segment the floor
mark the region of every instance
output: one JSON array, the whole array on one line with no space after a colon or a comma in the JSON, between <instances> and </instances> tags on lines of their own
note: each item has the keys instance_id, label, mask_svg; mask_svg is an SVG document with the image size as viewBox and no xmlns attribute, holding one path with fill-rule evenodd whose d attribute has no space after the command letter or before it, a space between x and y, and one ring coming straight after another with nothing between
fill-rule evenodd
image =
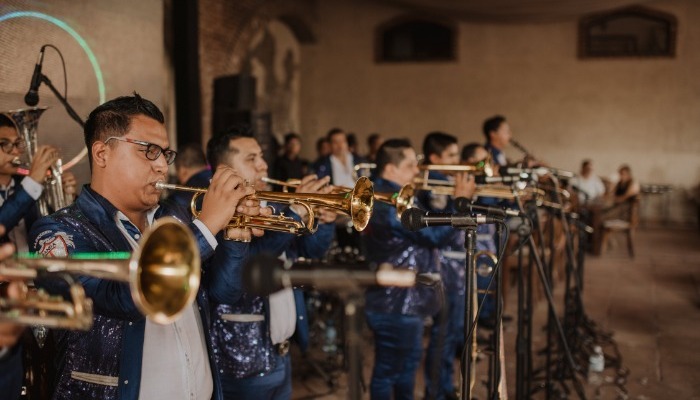
<instances>
[{"instance_id":1,"label":"floor","mask_svg":"<svg viewBox=\"0 0 700 400\"><path fill-rule=\"evenodd\" d=\"M585 263L584 302L587 316L598 326L599 330L613 332L613 341L620 353L623 375L609 365L603 373L602 384L587 383L585 375L581 377L587 399L700 399L700 234L697 229L647 228L638 229L635 241L636 257L632 260L627 254L624 238L613 238L615 242L601 257L587 256ZM311 352L316 362L305 361L296 350L293 354L294 376L294 399L344 399L348 397L346 378L340 359L327 356L318 348ZM515 348L516 320L505 325L505 352L506 376L509 398L515 398ZM533 350L543 349L547 343L542 329L547 313L547 303L541 299L534 307ZM366 329L363 333L363 377L366 382L370 380L372 361L372 336ZM486 362L477 364L477 383L474 390L475 398L484 399L484 387L479 383L485 380ZM563 307L562 284L555 284L555 306L560 315ZM506 314L515 315L517 296L513 287L506 306ZM424 386L421 369L418 374L415 393L416 399L423 399ZM536 356L535 368L543 363L543 356ZM544 392L536 392L531 398L545 398ZM605 345L605 353L611 355L614 348ZM568 398L575 399L580 397L572 391ZM365 392L362 398L370 398ZM460 368L455 362L456 372Z\"/></svg>"}]
</instances>

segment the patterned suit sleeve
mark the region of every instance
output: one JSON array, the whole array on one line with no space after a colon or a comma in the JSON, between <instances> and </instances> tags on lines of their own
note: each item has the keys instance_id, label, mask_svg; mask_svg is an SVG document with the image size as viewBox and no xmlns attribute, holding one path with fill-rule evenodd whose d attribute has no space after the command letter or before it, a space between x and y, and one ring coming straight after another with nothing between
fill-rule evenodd
<instances>
[{"instance_id":1,"label":"patterned suit sleeve","mask_svg":"<svg viewBox=\"0 0 700 400\"><path fill-rule=\"evenodd\" d=\"M76 278L83 287L88 298L92 299L95 314L132 321L138 321L144 318L132 299L131 291L128 283L112 280L102 279L81 275ZM47 257L65 257L73 253L94 252L98 250L94 245L94 239L85 237L82 233L73 231L58 223L49 216L41 219L34 224L29 235L29 244L33 250ZM47 289L51 292L60 294L67 298L69 285L62 279L46 278L46 279L37 280L37 285Z\"/></svg>"}]
</instances>

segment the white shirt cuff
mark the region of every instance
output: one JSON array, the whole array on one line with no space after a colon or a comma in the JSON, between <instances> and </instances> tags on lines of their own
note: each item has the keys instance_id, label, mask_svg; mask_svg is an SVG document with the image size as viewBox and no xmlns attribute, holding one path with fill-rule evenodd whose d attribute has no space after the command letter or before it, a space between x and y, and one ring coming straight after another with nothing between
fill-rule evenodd
<instances>
[{"instance_id":1,"label":"white shirt cuff","mask_svg":"<svg viewBox=\"0 0 700 400\"><path fill-rule=\"evenodd\" d=\"M205 224L201 221L197 219L196 218L193 222L199 229L210 245L214 251L217 247L218 243L215 237Z\"/></svg>"},{"instance_id":2,"label":"white shirt cuff","mask_svg":"<svg viewBox=\"0 0 700 400\"><path fill-rule=\"evenodd\" d=\"M38 200L42 193L44 188L42 184L38 183L30 177L26 176L21 182L22 186L25 190L34 200Z\"/></svg>"}]
</instances>

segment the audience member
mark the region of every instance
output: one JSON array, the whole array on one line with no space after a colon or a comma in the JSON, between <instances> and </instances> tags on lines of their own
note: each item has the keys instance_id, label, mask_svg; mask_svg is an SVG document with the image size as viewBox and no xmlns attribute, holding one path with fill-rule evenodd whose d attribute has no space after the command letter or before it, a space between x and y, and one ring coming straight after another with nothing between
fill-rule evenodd
<instances>
[{"instance_id":1,"label":"audience member","mask_svg":"<svg viewBox=\"0 0 700 400\"><path fill-rule=\"evenodd\" d=\"M624 164L618 169L618 174L619 178L613 190L614 202L618 204L623 202L638 195L640 191L640 187L637 181L633 179L631 169L628 165Z\"/></svg>"},{"instance_id":2,"label":"audience member","mask_svg":"<svg viewBox=\"0 0 700 400\"><path fill-rule=\"evenodd\" d=\"M278 157L274 165L275 166L273 177L276 179L285 181L289 179L300 179L306 174L307 162L300 158L301 144L301 137L296 133L287 133L284 138L284 153Z\"/></svg>"},{"instance_id":3,"label":"audience member","mask_svg":"<svg viewBox=\"0 0 700 400\"><path fill-rule=\"evenodd\" d=\"M378 151L379 147L380 147L384 140L379 133L371 133L367 139L368 149L368 153L366 157L368 161L374 163L376 160L376 155Z\"/></svg>"},{"instance_id":4,"label":"audience member","mask_svg":"<svg viewBox=\"0 0 700 400\"><path fill-rule=\"evenodd\" d=\"M584 205L602 197L605 193L606 189L604 183L600 177L593 173L592 161L587 159L582 162L581 167L580 174L572 179L571 182L572 188L578 192L579 202Z\"/></svg>"},{"instance_id":5,"label":"audience member","mask_svg":"<svg viewBox=\"0 0 700 400\"><path fill-rule=\"evenodd\" d=\"M504 116L496 115L484 121L483 126L483 131L486 141L485 148L490 154L495 164L499 166L504 166L508 164L508 161L504 152L505 147L509 144L512 136L511 129Z\"/></svg>"}]
</instances>

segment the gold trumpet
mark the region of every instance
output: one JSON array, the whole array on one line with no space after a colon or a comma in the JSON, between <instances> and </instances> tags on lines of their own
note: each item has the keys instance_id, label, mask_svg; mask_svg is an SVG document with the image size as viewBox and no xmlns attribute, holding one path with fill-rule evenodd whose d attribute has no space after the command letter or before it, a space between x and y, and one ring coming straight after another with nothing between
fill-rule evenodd
<instances>
[{"instance_id":1,"label":"gold trumpet","mask_svg":"<svg viewBox=\"0 0 700 400\"><path fill-rule=\"evenodd\" d=\"M407 184L402 187L399 192L391 193L379 193L375 192L374 195L375 200L390 204L396 207L396 214L399 219L404 211L412 206L415 189L413 185Z\"/></svg>"},{"instance_id":2,"label":"gold trumpet","mask_svg":"<svg viewBox=\"0 0 700 400\"><path fill-rule=\"evenodd\" d=\"M307 209L308 215L306 223L298 221L291 217L287 217L282 214L267 216L251 216L238 214L233 216L228 223L227 228L250 229L258 229L282 232L286 232L299 235L307 234L315 232L315 216L313 211L308 204L302 203L297 203ZM193 216L198 217L201 211L197 209L197 202L200 196L204 195L208 189L173 184L169 184L162 182L156 182L155 187L159 190L172 190L185 191L194 193L190 203L190 209ZM259 193L274 193L272 192L256 192L255 198L259 200L269 200L258 196ZM285 201L293 204L298 202ZM228 235L223 236L228 240Z\"/></svg>"},{"instance_id":3,"label":"gold trumpet","mask_svg":"<svg viewBox=\"0 0 700 400\"><path fill-rule=\"evenodd\" d=\"M129 259L117 259L99 258L100 254L76 254L71 258L43 258L27 257L10 260L0 265L0 276L21 279L21 294L18 300L0 297L0 320L25 325L41 325L49 328L89 330L93 321L92 301L86 297L83 287L70 276L81 275L129 283L133 301L141 312L156 323L165 324L175 321L194 301L199 287L201 270L199 251L193 236L185 226L173 217L160 218L144 235L139 246ZM70 286L71 301L66 301L60 296L52 296L41 290L35 293L28 290L25 281L39 277L43 278L57 276L66 280Z\"/></svg>"},{"instance_id":4,"label":"gold trumpet","mask_svg":"<svg viewBox=\"0 0 700 400\"><path fill-rule=\"evenodd\" d=\"M241 215L233 216L228 226L230 228L256 228L267 230L281 231L298 234L315 232L314 222L315 220L313 207L317 206L330 208L350 215L354 226L359 231L363 230L367 225L371 216L373 207L373 184L367 177L360 177L352 189L346 192L333 194L293 193L265 191L257 191L249 198L257 200L291 204L298 204L306 208L309 216L306 224L300 223L292 218L278 215L267 217L260 216L256 217ZM196 193L191 202L191 209L194 216L200 213L196 209L197 196L206 193L207 189L168 184L157 181L156 188L160 190L165 189L182 190Z\"/></svg>"}]
</instances>

